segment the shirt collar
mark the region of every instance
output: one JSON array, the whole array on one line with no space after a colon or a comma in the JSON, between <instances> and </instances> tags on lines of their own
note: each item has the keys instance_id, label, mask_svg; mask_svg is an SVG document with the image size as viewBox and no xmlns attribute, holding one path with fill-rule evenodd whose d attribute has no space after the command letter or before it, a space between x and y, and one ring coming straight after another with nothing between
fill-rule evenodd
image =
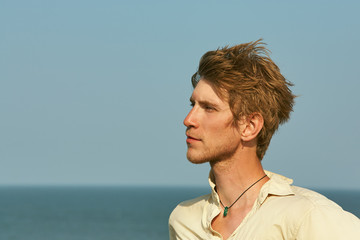
<instances>
[{"instance_id":1,"label":"shirt collar","mask_svg":"<svg viewBox=\"0 0 360 240\"><path fill-rule=\"evenodd\" d=\"M217 206L221 205L220 204L220 200L218 195L216 191L215 177L211 169L210 171L208 180L212 191L211 193L212 199Z\"/></svg>"},{"instance_id":2,"label":"shirt collar","mask_svg":"<svg viewBox=\"0 0 360 240\"><path fill-rule=\"evenodd\" d=\"M258 199L257 199L260 205L262 204L269 195L281 196L294 195L294 193L291 188L291 184L293 183L293 180L282 175L270 172L265 170L266 175L271 179L265 183L262 187L259 194ZM211 197L212 195L212 199L217 206L219 206L220 202L219 197L216 191L215 177L214 176L212 171L210 169L209 178L209 183L212 190Z\"/></svg>"},{"instance_id":3,"label":"shirt collar","mask_svg":"<svg viewBox=\"0 0 360 240\"><path fill-rule=\"evenodd\" d=\"M266 175L271 179L263 185L260 192L258 199L259 203L262 204L269 195L279 196L283 196L294 195L294 193L291 187L291 185L293 182L293 180L279 174L273 173L269 171L265 171Z\"/></svg>"}]
</instances>

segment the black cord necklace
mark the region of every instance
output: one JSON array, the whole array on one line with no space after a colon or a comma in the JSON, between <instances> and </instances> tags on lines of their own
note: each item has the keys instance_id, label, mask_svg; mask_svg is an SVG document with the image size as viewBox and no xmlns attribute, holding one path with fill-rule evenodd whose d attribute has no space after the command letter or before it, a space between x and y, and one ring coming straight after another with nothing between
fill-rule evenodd
<instances>
[{"instance_id":1,"label":"black cord necklace","mask_svg":"<svg viewBox=\"0 0 360 240\"><path fill-rule=\"evenodd\" d=\"M223 217L226 217L228 213L228 211L242 196L252 187L268 175L265 174L264 176L259 179L250 186L244 191L241 194L229 207L225 206L224 205L221 200L220 198L220 202L224 209Z\"/></svg>"}]
</instances>

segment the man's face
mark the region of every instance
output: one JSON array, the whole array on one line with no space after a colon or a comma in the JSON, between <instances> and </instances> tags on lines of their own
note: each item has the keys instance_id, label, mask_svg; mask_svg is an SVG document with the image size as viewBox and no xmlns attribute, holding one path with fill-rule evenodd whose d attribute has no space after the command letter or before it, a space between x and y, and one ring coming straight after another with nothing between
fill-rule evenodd
<instances>
[{"instance_id":1,"label":"man's face","mask_svg":"<svg viewBox=\"0 0 360 240\"><path fill-rule=\"evenodd\" d=\"M207 81L202 79L198 83L194 90L190 100L192 104L192 108L184 120L184 124L187 128L186 132L187 138L186 142L188 147L187 157L191 163L200 163L224 160L233 156L240 146L241 138L239 131L236 127L233 126L233 116L227 101L222 100L215 92L212 87Z\"/></svg>"}]
</instances>

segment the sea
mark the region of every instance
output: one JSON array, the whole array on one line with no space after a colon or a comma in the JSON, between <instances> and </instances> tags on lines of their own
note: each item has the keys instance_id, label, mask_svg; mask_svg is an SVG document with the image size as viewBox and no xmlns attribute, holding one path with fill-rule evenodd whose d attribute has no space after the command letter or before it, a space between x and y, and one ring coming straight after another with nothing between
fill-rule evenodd
<instances>
[{"instance_id":1,"label":"sea","mask_svg":"<svg viewBox=\"0 0 360 240\"><path fill-rule=\"evenodd\" d=\"M15 186L7 187L3 185L0 189L0 240L7 240L116 240L122 239L131 240L140 239L155 240L168 239L168 218L173 208L181 201L209 193L209 188L191 187L134 187L129 186L125 187L113 186L103 187L77 186L51 186ZM360 217L360 191L326 190L316 189L321 193L358 217Z\"/></svg>"}]
</instances>

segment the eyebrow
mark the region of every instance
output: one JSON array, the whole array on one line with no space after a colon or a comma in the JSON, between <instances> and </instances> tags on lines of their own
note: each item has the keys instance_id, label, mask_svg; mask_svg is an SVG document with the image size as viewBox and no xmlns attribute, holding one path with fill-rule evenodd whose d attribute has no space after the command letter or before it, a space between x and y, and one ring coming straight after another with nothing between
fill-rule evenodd
<instances>
[{"instance_id":1,"label":"eyebrow","mask_svg":"<svg viewBox=\"0 0 360 240\"><path fill-rule=\"evenodd\" d=\"M205 100L201 100L197 102L201 105L209 105L215 107L215 108L219 108L219 105L215 103ZM191 103L194 103L195 101L192 96L191 96L189 100L190 100Z\"/></svg>"}]
</instances>

